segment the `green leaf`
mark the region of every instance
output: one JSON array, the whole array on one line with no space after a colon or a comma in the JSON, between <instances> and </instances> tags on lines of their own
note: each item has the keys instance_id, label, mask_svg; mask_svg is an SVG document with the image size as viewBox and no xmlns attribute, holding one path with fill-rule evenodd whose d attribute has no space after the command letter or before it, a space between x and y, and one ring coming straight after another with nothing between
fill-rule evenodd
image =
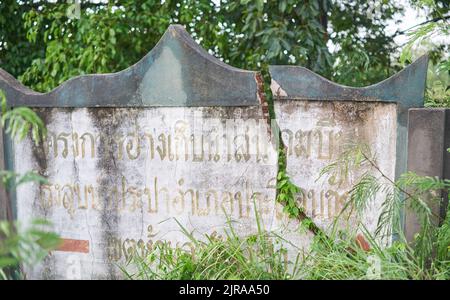
<instances>
[{"instance_id":1,"label":"green leaf","mask_svg":"<svg viewBox=\"0 0 450 300\"><path fill-rule=\"evenodd\" d=\"M37 244L44 249L46 249L50 250L56 248L61 242L61 241L59 237L56 233L45 233L37 240Z\"/></svg>"},{"instance_id":2,"label":"green leaf","mask_svg":"<svg viewBox=\"0 0 450 300\"><path fill-rule=\"evenodd\" d=\"M279 5L278 6L281 13L284 13L286 9L287 5L286 1L279 1Z\"/></svg>"},{"instance_id":3,"label":"green leaf","mask_svg":"<svg viewBox=\"0 0 450 300\"><path fill-rule=\"evenodd\" d=\"M261 12L263 11L264 5L264 0L256 0L256 6L258 11Z\"/></svg>"},{"instance_id":4,"label":"green leaf","mask_svg":"<svg viewBox=\"0 0 450 300\"><path fill-rule=\"evenodd\" d=\"M18 264L18 260L12 257L4 257L0 256L0 269L7 267L11 267L14 266Z\"/></svg>"}]
</instances>

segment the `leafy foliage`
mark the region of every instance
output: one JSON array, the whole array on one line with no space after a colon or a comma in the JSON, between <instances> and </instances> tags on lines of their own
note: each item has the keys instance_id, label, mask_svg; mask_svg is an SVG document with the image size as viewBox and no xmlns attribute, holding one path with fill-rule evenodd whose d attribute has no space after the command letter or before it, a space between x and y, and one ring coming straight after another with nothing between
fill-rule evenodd
<instances>
[{"instance_id":1,"label":"leafy foliage","mask_svg":"<svg viewBox=\"0 0 450 300\"><path fill-rule=\"evenodd\" d=\"M408 42L402 50L400 58L400 62L404 64L411 61L415 54L420 54L424 52L428 52L431 59L428 75L425 99L425 105L429 107L450 107L450 58L448 54L449 50L450 30L450 6L448 1L414 0L413 4L419 7L426 7L430 12L432 18L419 25L412 28L406 32L409 38Z\"/></svg>"},{"instance_id":2,"label":"leafy foliage","mask_svg":"<svg viewBox=\"0 0 450 300\"><path fill-rule=\"evenodd\" d=\"M281 149L279 152L279 169L277 177L277 202L283 204L283 211L291 217L295 218L299 217L300 213L302 212L302 208L297 204L296 197L297 193L301 192L301 189L296 186L291 182L289 177L286 173L286 160L285 149Z\"/></svg>"},{"instance_id":3,"label":"leafy foliage","mask_svg":"<svg viewBox=\"0 0 450 300\"><path fill-rule=\"evenodd\" d=\"M19 107L12 109L8 109L6 98L3 92L0 89L1 117L1 123L2 127L6 129L5 132L13 137L17 137L19 141L24 139L30 131L33 140L37 145L43 136L45 136L46 132L45 126L43 122L35 112L29 108L25 107Z\"/></svg>"},{"instance_id":4,"label":"leafy foliage","mask_svg":"<svg viewBox=\"0 0 450 300\"><path fill-rule=\"evenodd\" d=\"M24 13L39 6L38 1L30 0L17 1L15 0L2 0L0 3L0 67L6 70L17 78L19 76L24 73L27 68L31 65L32 61L38 58L42 58L45 54L45 45L41 43L30 43L26 35L27 30L23 25L23 21L22 17Z\"/></svg>"},{"instance_id":5,"label":"leafy foliage","mask_svg":"<svg viewBox=\"0 0 450 300\"><path fill-rule=\"evenodd\" d=\"M333 72L330 77L336 82L352 86L362 86L375 83L385 79L398 70L398 66L395 63L396 56L395 51L396 46L393 40L394 35L387 34L386 27L387 22L393 20L394 16L403 12L403 8L395 1L339 1L335 0L330 8L329 17L329 25L331 28L329 36L330 41L335 49L333 55L334 59L333 64Z\"/></svg>"},{"instance_id":6,"label":"leafy foliage","mask_svg":"<svg viewBox=\"0 0 450 300\"><path fill-rule=\"evenodd\" d=\"M130 0L101 2L82 1L80 19L70 17L67 12L73 4L10 0L1 2L0 6L3 25L0 34L0 60L7 71L19 76L23 83L39 91L49 91L67 79L81 74L113 72L121 70L136 62L154 46L170 23L179 23L184 25L194 38L213 54L234 66L249 69L262 69L266 78L267 64L291 64L302 65L339 82L354 85L366 85L384 78L393 71L389 56L392 51L392 37L385 33L386 23L402 8L394 2L385 1L377 7L372 1L330 0L317 0L302 2L291 0L269 1L258 0L222 1L218 3L208 0L135 1ZM330 52L330 43L335 50Z\"/></svg>"},{"instance_id":7,"label":"leafy foliage","mask_svg":"<svg viewBox=\"0 0 450 300\"><path fill-rule=\"evenodd\" d=\"M22 275L18 272L17 267L24 265L30 266L42 260L48 253L48 251L52 250L59 245L60 241L58 235L49 231L49 223L44 220L34 220L26 230L22 230L18 224L13 224L6 221L0 221L0 279L18 278Z\"/></svg>"},{"instance_id":8,"label":"leafy foliage","mask_svg":"<svg viewBox=\"0 0 450 300\"><path fill-rule=\"evenodd\" d=\"M430 107L450 107L450 61L447 59L446 63L437 64L439 65L431 64L430 63L427 78L427 85L425 97L425 106Z\"/></svg>"},{"instance_id":9,"label":"leafy foliage","mask_svg":"<svg viewBox=\"0 0 450 300\"><path fill-rule=\"evenodd\" d=\"M1 118L1 126L5 129L5 133L21 141L31 132L31 138L37 145L45 135L46 131L45 125L43 122L35 112L29 108L25 107L19 107L11 109L7 106L7 101L3 91L0 90ZM0 170L0 179L4 186L11 188L14 188L21 184L33 181L43 183L47 180L34 171L30 171L22 175L8 170Z\"/></svg>"},{"instance_id":10,"label":"leafy foliage","mask_svg":"<svg viewBox=\"0 0 450 300\"><path fill-rule=\"evenodd\" d=\"M57 235L49 231L49 223L44 220L33 220L27 229L22 229L18 223L9 221L0 220L0 279L17 279L21 277L20 267L24 265L33 265L41 260L53 249L58 245L60 241ZM36 144L40 142L46 131L44 123L33 110L25 107L19 107L11 109L7 106L7 102L3 92L0 89L1 115L1 120L2 130L6 128L5 132L14 138L22 141L31 131L31 137ZM22 175L9 170L0 170L0 181L3 186L12 189L29 182L45 183L46 179L34 171L30 171Z\"/></svg>"},{"instance_id":11,"label":"leafy foliage","mask_svg":"<svg viewBox=\"0 0 450 300\"><path fill-rule=\"evenodd\" d=\"M281 143L280 146L278 160L278 166L279 168L277 176L277 193L276 202L283 204L283 212L287 214L289 218L294 218L298 220L303 228L310 231L315 234L320 234L321 230L312 220L305 212L298 200L297 201L299 193L303 193L303 190L298 187L292 183L286 171L286 149Z\"/></svg>"},{"instance_id":12,"label":"leafy foliage","mask_svg":"<svg viewBox=\"0 0 450 300\"><path fill-rule=\"evenodd\" d=\"M8 187L11 189L15 188L20 185L29 182L35 182L43 184L47 182L46 178L45 178L40 175L35 171L30 171L22 175L11 171L5 170L0 170L0 177L3 185Z\"/></svg>"}]
</instances>

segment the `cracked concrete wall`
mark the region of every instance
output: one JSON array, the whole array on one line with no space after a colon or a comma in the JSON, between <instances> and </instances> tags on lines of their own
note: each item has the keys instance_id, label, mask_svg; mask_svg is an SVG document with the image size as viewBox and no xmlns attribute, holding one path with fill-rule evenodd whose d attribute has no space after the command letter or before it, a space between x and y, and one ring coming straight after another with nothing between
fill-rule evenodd
<instances>
[{"instance_id":1,"label":"cracked concrete wall","mask_svg":"<svg viewBox=\"0 0 450 300\"><path fill-rule=\"evenodd\" d=\"M286 170L293 183L303 189L296 198L299 204L318 226L325 230L329 229L335 217L339 215L348 199L348 193L366 171L378 176L374 170L368 167L356 170L350 169L347 176L342 172L332 172L320 176L323 169L338 161L344 151L358 144L370 146L370 153L376 156L376 163L384 173L391 179L395 179L396 151L396 124L397 112L395 104L375 102L331 101L316 101L284 100L275 102L275 110L283 142L286 147L287 165ZM375 200L371 202L362 221L369 230L374 231L383 199L383 194L379 193ZM354 225L357 221L353 219L350 223Z\"/></svg>"},{"instance_id":2,"label":"cracked concrete wall","mask_svg":"<svg viewBox=\"0 0 450 300\"><path fill-rule=\"evenodd\" d=\"M45 218L53 222L55 231L63 237L63 244L39 265L26 268L27 278L62 279L80 279L119 278L123 276L117 266L124 263L132 253L146 254L159 243L166 242L189 251L193 246L183 233L180 224L199 238L206 234L223 235L228 217L233 221L238 235L247 236L257 231L256 209L266 230L275 231L288 241L289 255L300 249L307 249L312 237L310 232L300 233L297 220L288 220L280 205L276 204L277 144L272 138L268 120L268 108L264 95L260 73L233 68L214 58L196 44L181 26L170 26L156 47L134 66L115 74L98 74L73 78L49 93L42 94L29 90L0 68L0 88L5 91L9 105L13 107L24 105L33 107L48 127L48 136L43 144L36 146L28 139L14 144L10 159L16 172L21 173L34 169L49 180L46 184L29 183L18 188L15 200L18 220L25 224L35 218ZM353 88L336 85L303 68L271 65L272 91L275 97L275 110L283 141L288 147L287 170L293 181L305 191L297 200L306 207L306 213L324 229L345 201L345 194L360 174L356 172L352 178L337 178L315 181L320 169L335 159L346 139L368 143L377 154L381 169L392 179L406 168L406 113L408 108L422 105L427 58L423 57L406 69L380 84L364 88ZM363 221L373 230L378 214L381 198L377 198Z\"/></svg>"},{"instance_id":3,"label":"cracked concrete wall","mask_svg":"<svg viewBox=\"0 0 450 300\"><path fill-rule=\"evenodd\" d=\"M287 149L287 171L294 183L303 190L297 197L297 201L318 226L325 230L329 229L333 220L342 210L349 199L349 193L365 172L375 175L383 183L382 174L393 181L406 171L407 144L407 114L409 107L423 107L423 101L428 57L424 55L403 70L381 82L370 86L358 88L336 84L305 68L296 66L269 66L272 81L271 87L274 98L274 106L276 119L280 129L283 142ZM379 192L365 210L359 221L354 213L342 226L354 226L359 222L365 225L370 232L375 230L385 196L383 192ZM367 145L366 155L374 155L372 162L376 167L365 166L356 170L341 168L336 164L349 149L358 145ZM334 171L323 174L324 167L337 166ZM350 162L355 157L346 157Z\"/></svg>"}]
</instances>

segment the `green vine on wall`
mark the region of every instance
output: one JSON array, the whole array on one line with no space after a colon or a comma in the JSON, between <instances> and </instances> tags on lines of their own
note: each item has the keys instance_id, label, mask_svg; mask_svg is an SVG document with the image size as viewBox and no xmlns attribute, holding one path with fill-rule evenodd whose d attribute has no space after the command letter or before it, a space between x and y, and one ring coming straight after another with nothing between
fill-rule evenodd
<instances>
[{"instance_id":1,"label":"green vine on wall","mask_svg":"<svg viewBox=\"0 0 450 300\"><path fill-rule=\"evenodd\" d=\"M279 170L277 176L277 194L276 201L283 205L283 212L287 213L290 218L296 219L300 221L302 226L310 231L316 235L323 234L322 230L318 227L310 217L306 215L304 208L298 203L297 199L297 195L303 193L302 189L293 184L290 179L286 171L286 148L281 144L278 154L279 158L279 164L278 162Z\"/></svg>"}]
</instances>

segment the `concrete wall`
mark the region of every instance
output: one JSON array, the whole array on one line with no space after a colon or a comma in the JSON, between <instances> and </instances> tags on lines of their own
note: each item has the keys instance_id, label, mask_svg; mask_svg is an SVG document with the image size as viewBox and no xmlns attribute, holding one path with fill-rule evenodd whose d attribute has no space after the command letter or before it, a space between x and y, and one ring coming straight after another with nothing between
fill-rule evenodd
<instances>
[{"instance_id":1,"label":"concrete wall","mask_svg":"<svg viewBox=\"0 0 450 300\"><path fill-rule=\"evenodd\" d=\"M47 122L48 136L42 147L36 147L28 140L14 147L14 168L21 174L32 168L49 179L45 185L34 184L21 186L17 192L18 219L24 222L37 218L51 219L58 233L71 244L62 251L57 251L42 265L28 272L30 277L67 278L73 275L67 267L69 258L81 262L81 278L116 278L121 276L115 263L124 263L133 249L144 255L159 241L170 241L173 245L188 250L193 246L178 223L199 238L206 234L222 234L228 218L238 222L233 226L238 234L245 235L257 232L256 208L266 229L270 230L282 223L282 214L277 214L275 205L277 158L274 146L268 138L268 126L259 108L196 108L169 107L165 108L141 108L39 109L38 114Z\"/></svg>"},{"instance_id":2,"label":"concrete wall","mask_svg":"<svg viewBox=\"0 0 450 300\"><path fill-rule=\"evenodd\" d=\"M280 100L276 102L275 109L283 141L287 148L287 171L293 182L303 190L298 196L297 201L322 229L327 229L342 210L349 199L349 192L365 172L369 171L377 175L368 165L362 169L348 170L348 173L336 171L320 176L323 169L339 160L340 155L347 149L364 144L370 148L370 152L364 153L369 156L376 155L376 162L382 172L391 178L395 178L396 148L397 129L396 124L397 113L395 104L375 102L327 101ZM376 198L368 207L364 223L370 231L375 229L381 204L384 200L383 194L379 193Z\"/></svg>"}]
</instances>

